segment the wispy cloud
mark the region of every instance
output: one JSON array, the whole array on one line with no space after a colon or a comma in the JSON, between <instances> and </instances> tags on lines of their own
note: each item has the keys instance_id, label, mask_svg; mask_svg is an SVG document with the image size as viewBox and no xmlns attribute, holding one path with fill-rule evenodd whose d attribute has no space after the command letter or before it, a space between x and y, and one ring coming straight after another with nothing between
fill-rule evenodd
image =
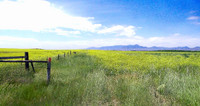
<instances>
[{"instance_id":1,"label":"wispy cloud","mask_svg":"<svg viewBox=\"0 0 200 106\"><path fill-rule=\"evenodd\" d=\"M188 13L193 14L199 11L197 11L197 10L193 10Z\"/></svg>"},{"instance_id":2,"label":"wispy cloud","mask_svg":"<svg viewBox=\"0 0 200 106\"><path fill-rule=\"evenodd\" d=\"M134 28L136 27L132 26L127 26L127 27L119 25L115 25L117 26L113 26L109 28L105 28L101 30L98 31L99 34L115 34L117 36L124 36L131 37L135 35L136 33L135 34L135 29Z\"/></svg>"},{"instance_id":3,"label":"wispy cloud","mask_svg":"<svg viewBox=\"0 0 200 106\"><path fill-rule=\"evenodd\" d=\"M183 36L179 35L177 36L169 35L171 36L161 37L154 37L146 38L139 36L135 36L127 38L114 38L98 39L86 40L82 40L64 41L40 41L36 39L30 38L17 37L5 36L0 36L0 48L6 48L4 47L11 48L17 48L15 47L24 48L34 48L53 49L81 49L93 46L94 47L106 46L117 45L129 45L138 44L140 45L149 47L154 46L171 47L184 46L194 47L200 45L200 38L196 37L197 38L187 36Z\"/></svg>"},{"instance_id":4,"label":"wispy cloud","mask_svg":"<svg viewBox=\"0 0 200 106\"><path fill-rule=\"evenodd\" d=\"M200 38L189 37L185 36L174 36L158 37L154 37L146 38L139 36L133 36L135 37L127 38L118 38L102 39L97 39L92 41L94 41L97 43L93 43L93 46L103 46L120 45L129 45L138 44L140 45L149 47L154 46L166 47L170 47L185 46L194 47L198 45L200 45Z\"/></svg>"},{"instance_id":5,"label":"wispy cloud","mask_svg":"<svg viewBox=\"0 0 200 106\"><path fill-rule=\"evenodd\" d=\"M194 24L199 25L200 25L200 22L194 22Z\"/></svg>"},{"instance_id":6,"label":"wispy cloud","mask_svg":"<svg viewBox=\"0 0 200 106\"><path fill-rule=\"evenodd\" d=\"M171 35L173 36L180 36L182 34L178 33L174 33L174 34Z\"/></svg>"},{"instance_id":7,"label":"wispy cloud","mask_svg":"<svg viewBox=\"0 0 200 106\"><path fill-rule=\"evenodd\" d=\"M58 35L62 35L68 37L80 37L79 34L80 36L81 32L76 30L74 31L69 31L57 28L56 29L48 30L44 30L47 32L52 32L57 34Z\"/></svg>"},{"instance_id":8,"label":"wispy cloud","mask_svg":"<svg viewBox=\"0 0 200 106\"><path fill-rule=\"evenodd\" d=\"M191 16L186 19L188 20L196 20L200 19L200 17L198 16Z\"/></svg>"},{"instance_id":9,"label":"wispy cloud","mask_svg":"<svg viewBox=\"0 0 200 106\"><path fill-rule=\"evenodd\" d=\"M31 38L18 37L8 36L0 36L0 48L41 48L40 44L38 43L40 43L37 39Z\"/></svg>"},{"instance_id":10,"label":"wispy cloud","mask_svg":"<svg viewBox=\"0 0 200 106\"><path fill-rule=\"evenodd\" d=\"M189 20L192 24L196 25L200 25L200 16L191 16L186 19Z\"/></svg>"}]
</instances>

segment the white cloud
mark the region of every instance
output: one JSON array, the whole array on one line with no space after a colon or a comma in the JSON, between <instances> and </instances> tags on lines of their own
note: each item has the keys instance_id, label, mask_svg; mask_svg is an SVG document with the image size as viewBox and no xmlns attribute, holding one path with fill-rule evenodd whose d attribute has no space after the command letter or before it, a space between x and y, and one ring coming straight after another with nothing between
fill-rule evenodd
<instances>
[{"instance_id":1,"label":"white cloud","mask_svg":"<svg viewBox=\"0 0 200 106\"><path fill-rule=\"evenodd\" d=\"M177 35L179 36L174 35L176 36L172 35L174 36L160 37L153 37L146 39L146 44L144 41L144 44L151 46L161 46L168 47L183 46L187 46L192 47L199 46L200 44L200 38L189 37L187 36L183 36Z\"/></svg>"},{"instance_id":2,"label":"white cloud","mask_svg":"<svg viewBox=\"0 0 200 106\"><path fill-rule=\"evenodd\" d=\"M191 16L186 19L188 20L196 20L200 19L200 17L196 16Z\"/></svg>"},{"instance_id":3,"label":"white cloud","mask_svg":"<svg viewBox=\"0 0 200 106\"><path fill-rule=\"evenodd\" d=\"M63 35L76 34L80 34L80 31L66 31L59 29L57 29L54 31L58 33L58 35Z\"/></svg>"},{"instance_id":4,"label":"white cloud","mask_svg":"<svg viewBox=\"0 0 200 106\"><path fill-rule=\"evenodd\" d=\"M21 41L25 42L29 42L29 41L33 42L37 42L38 40L31 38L15 37L7 36L0 36L0 42L6 42L10 41L11 42L23 42Z\"/></svg>"},{"instance_id":5,"label":"white cloud","mask_svg":"<svg viewBox=\"0 0 200 106\"><path fill-rule=\"evenodd\" d=\"M33 38L16 37L10 36L0 36L0 48L38 48L36 47L40 48L39 44L38 46L39 42L39 41Z\"/></svg>"},{"instance_id":6,"label":"white cloud","mask_svg":"<svg viewBox=\"0 0 200 106\"><path fill-rule=\"evenodd\" d=\"M87 45L84 45L84 41L71 41L67 42L61 41L40 41L36 39L32 38L17 37L11 36L0 36L0 48L34 48L51 49L72 49L85 48L83 47Z\"/></svg>"},{"instance_id":7,"label":"white cloud","mask_svg":"<svg viewBox=\"0 0 200 106\"><path fill-rule=\"evenodd\" d=\"M78 37L77 35L81 34L83 32L90 32L100 34L113 34L117 36L125 36L130 37L136 35L135 30L137 29L133 26L127 26L117 25L109 28L101 25L102 24L96 24L91 21L95 18L93 17L87 17L73 16L64 12L61 7L57 7L53 4L45 0L20 0L12 1L6 0L4 1L0 1L0 30L7 30L5 29L14 30L28 30L36 32L44 31L45 32L52 32L57 34L58 35L62 35L70 37Z\"/></svg>"},{"instance_id":8,"label":"white cloud","mask_svg":"<svg viewBox=\"0 0 200 106\"><path fill-rule=\"evenodd\" d=\"M198 16L191 16L186 19L192 22L191 23L196 25L200 25L200 21L199 23L200 17Z\"/></svg>"},{"instance_id":9,"label":"white cloud","mask_svg":"<svg viewBox=\"0 0 200 106\"><path fill-rule=\"evenodd\" d=\"M171 36L180 36L182 34L179 33L175 33Z\"/></svg>"},{"instance_id":10,"label":"white cloud","mask_svg":"<svg viewBox=\"0 0 200 106\"><path fill-rule=\"evenodd\" d=\"M64 41L40 41L36 39L30 38L25 38L4 36L0 36L0 48L17 48L15 47L22 48L33 48L52 49L81 49L91 47L109 46L116 45L129 45L138 44L142 46L148 46L146 47L157 46L168 47L187 46L192 47L199 46L200 44L200 38L189 37L185 36L182 36L178 35L180 36L176 36L158 37L154 37L146 38L139 36L135 36L127 38L114 38L100 39L84 40Z\"/></svg>"},{"instance_id":11,"label":"white cloud","mask_svg":"<svg viewBox=\"0 0 200 106\"><path fill-rule=\"evenodd\" d=\"M45 30L49 32L53 32L57 34L57 35L61 35L69 37L81 37L76 35L80 35L82 33L79 31L68 31L60 29L54 29L52 30Z\"/></svg>"},{"instance_id":12,"label":"white cloud","mask_svg":"<svg viewBox=\"0 0 200 106\"><path fill-rule=\"evenodd\" d=\"M101 39L96 39L88 42L87 44L93 44L87 46L97 47L104 46L121 45L131 45L138 44L142 46L152 47L152 46L169 47L187 46L191 47L195 47L200 45L200 38L195 38L183 36L175 36L159 37L154 37L146 38L139 36L132 36L134 37L126 38L117 38Z\"/></svg>"},{"instance_id":13,"label":"white cloud","mask_svg":"<svg viewBox=\"0 0 200 106\"><path fill-rule=\"evenodd\" d=\"M72 16L68 14L65 13L62 9L57 7L49 2L44 0L25 0L9 1L5 0L7 1L1 1L0 4L0 15L1 13L0 20L0 29L22 30L28 30L35 31L39 32L40 31L58 28L67 28L76 30L83 31L95 32L97 28L101 27L101 24L95 24L90 21L95 18L91 17L82 17Z\"/></svg>"},{"instance_id":14,"label":"white cloud","mask_svg":"<svg viewBox=\"0 0 200 106\"><path fill-rule=\"evenodd\" d=\"M193 14L195 13L199 11L197 11L193 10L188 13Z\"/></svg>"},{"instance_id":15,"label":"white cloud","mask_svg":"<svg viewBox=\"0 0 200 106\"><path fill-rule=\"evenodd\" d=\"M132 26L128 26L126 27L121 25L117 25L109 28L105 28L101 30L98 31L99 34L115 34L117 36L124 36L131 37L135 35L136 33L135 34L135 29L134 28L136 27Z\"/></svg>"},{"instance_id":16,"label":"white cloud","mask_svg":"<svg viewBox=\"0 0 200 106\"><path fill-rule=\"evenodd\" d=\"M200 22L194 22L194 24L199 25L200 25Z\"/></svg>"}]
</instances>

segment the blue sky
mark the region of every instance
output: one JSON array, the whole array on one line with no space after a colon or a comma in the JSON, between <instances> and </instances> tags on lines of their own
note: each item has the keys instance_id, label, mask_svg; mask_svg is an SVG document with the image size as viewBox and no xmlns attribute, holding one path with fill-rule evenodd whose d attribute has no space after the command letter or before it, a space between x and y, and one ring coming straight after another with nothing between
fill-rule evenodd
<instances>
[{"instance_id":1,"label":"blue sky","mask_svg":"<svg viewBox=\"0 0 200 106\"><path fill-rule=\"evenodd\" d=\"M2 0L0 3L0 48L32 48L55 49L80 49L89 47L93 47L117 45L131 45L138 44L144 46L162 46L166 47L185 46L193 47L200 46L200 0Z\"/></svg>"}]
</instances>

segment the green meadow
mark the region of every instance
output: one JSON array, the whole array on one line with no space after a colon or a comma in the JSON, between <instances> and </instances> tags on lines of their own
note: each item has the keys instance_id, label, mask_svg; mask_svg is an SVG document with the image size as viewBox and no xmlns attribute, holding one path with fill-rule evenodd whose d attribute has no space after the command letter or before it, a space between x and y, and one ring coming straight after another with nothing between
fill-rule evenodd
<instances>
[{"instance_id":1,"label":"green meadow","mask_svg":"<svg viewBox=\"0 0 200 106\"><path fill-rule=\"evenodd\" d=\"M25 71L24 64L18 63L0 63L0 105L53 105L88 105L86 106L103 105L125 106L134 105L139 106L182 105L200 105L200 52L189 52L167 51L114 51L92 50L71 50L77 54L68 55L70 50L51 50L29 49L0 49L0 57L15 56L23 56L25 52L29 52L30 60L45 60L49 57L52 57L51 82L47 85L46 80L46 64L34 63L35 73L32 70L30 65L30 71ZM60 54L60 60L56 59L58 54ZM62 55L66 53L65 57Z\"/></svg>"}]
</instances>

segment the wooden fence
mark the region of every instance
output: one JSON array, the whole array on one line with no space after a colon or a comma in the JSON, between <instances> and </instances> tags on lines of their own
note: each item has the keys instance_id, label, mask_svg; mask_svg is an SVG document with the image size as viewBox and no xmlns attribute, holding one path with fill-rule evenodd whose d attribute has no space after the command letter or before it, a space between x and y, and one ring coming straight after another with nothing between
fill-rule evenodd
<instances>
[{"instance_id":1,"label":"wooden fence","mask_svg":"<svg viewBox=\"0 0 200 106\"><path fill-rule=\"evenodd\" d=\"M23 58L26 60L0 60L0 62L7 62L11 63L15 62L20 63L25 63L25 68L28 72L29 68L29 63L31 63L32 68L35 73L35 70L33 64L34 62L41 63L47 63L47 83L51 82L50 81L50 77L51 65L51 58L48 58L48 61L43 61L29 60L29 56L28 52L25 52L25 56L20 56L6 57L0 57L0 59L14 59Z\"/></svg>"},{"instance_id":2,"label":"wooden fence","mask_svg":"<svg viewBox=\"0 0 200 106\"><path fill-rule=\"evenodd\" d=\"M25 63L25 68L28 72L29 68L29 64L30 62L33 70L33 72L35 72L34 65L33 64L34 62L39 63L47 63L47 84L49 84L50 80L51 66L51 58L47 58L49 59L46 61L41 61L33 60L29 60L29 53L27 52L26 51L24 56L19 56L5 57L0 57L0 62L7 62L11 63L15 62L20 63ZM18 59L20 58L24 59L23 58L26 60L1 60L4 59ZM57 57L58 61L60 59L60 55L58 53L58 59ZM71 55L72 54L71 50L69 53L68 51L68 55ZM76 54L76 52L72 52L75 54ZM65 58L65 54L64 52L64 56Z\"/></svg>"}]
</instances>

